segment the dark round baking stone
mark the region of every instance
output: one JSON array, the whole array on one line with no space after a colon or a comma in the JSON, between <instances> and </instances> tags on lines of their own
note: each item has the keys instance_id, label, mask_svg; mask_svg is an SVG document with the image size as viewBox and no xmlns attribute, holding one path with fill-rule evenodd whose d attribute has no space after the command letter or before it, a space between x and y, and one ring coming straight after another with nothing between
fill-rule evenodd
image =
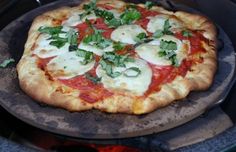
<instances>
[{"instance_id":1,"label":"dark round baking stone","mask_svg":"<svg viewBox=\"0 0 236 152\"><path fill-rule=\"evenodd\" d=\"M159 132L175 127L195 118L203 113L209 107L215 104L225 96L231 86L231 82L233 81L235 70L235 61L234 50L230 40L220 27L219 30L219 39L223 40L224 46L218 53L218 69L212 86L207 91L197 92L191 92L188 97L167 107L159 109L149 114L142 115L138 116L125 114L109 114L94 110L83 112L77 112L71 113L65 110L39 104L24 93L20 88L18 82L16 70L14 64L8 67L0 70L0 104L11 114L29 124L47 131L72 137L90 139L111 139L131 137L141 136ZM49 10L57 8L66 5L72 6L81 2L79 1L67 1L63 0L52 3L36 9L27 13L10 24L0 32L0 62L10 57L12 57L18 62L23 52L23 46L26 40L28 31L33 19L38 15Z\"/></svg>"}]
</instances>

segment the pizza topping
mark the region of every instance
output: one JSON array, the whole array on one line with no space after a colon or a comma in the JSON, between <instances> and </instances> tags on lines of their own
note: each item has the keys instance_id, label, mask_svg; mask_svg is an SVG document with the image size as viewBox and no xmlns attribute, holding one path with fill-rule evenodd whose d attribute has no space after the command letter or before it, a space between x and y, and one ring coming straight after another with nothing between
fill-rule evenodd
<instances>
[{"instance_id":1,"label":"pizza topping","mask_svg":"<svg viewBox=\"0 0 236 152\"><path fill-rule=\"evenodd\" d=\"M160 15L157 15L153 17L149 17L150 21L148 23L147 27L147 31L153 33L157 31L158 30L164 31L163 32L163 34L167 34L171 35L174 30L178 28L181 28L182 26L182 24L176 19L167 15L163 15L164 14Z\"/></svg>"},{"instance_id":2,"label":"pizza topping","mask_svg":"<svg viewBox=\"0 0 236 152\"><path fill-rule=\"evenodd\" d=\"M171 41L161 40L160 43L160 47L161 51L157 53L159 54L158 55L161 57L167 58L166 59L171 61L172 65L177 66L178 66L179 63L178 62L176 57L176 53L175 50L177 50L177 46L176 42Z\"/></svg>"},{"instance_id":3,"label":"pizza topping","mask_svg":"<svg viewBox=\"0 0 236 152\"><path fill-rule=\"evenodd\" d=\"M34 49L34 54L35 54L42 58L46 58L62 54L69 51L74 49L77 45L77 40L78 34L74 29L67 27L58 26L56 27L41 27L37 30L41 33L38 38L36 43L36 47Z\"/></svg>"},{"instance_id":4,"label":"pizza topping","mask_svg":"<svg viewBox=\"0 0 236 152\"><path fill-rule=\"evenodd\" d=\"M77 55L77 52L73 51L74 52L69 52L58 56L54 58L47 64L46 69L51 76L61 79L69 79L74 77L78 75L81 75L92 69L95 63L95 61L92 61L86 64L83 64L84 60L84 58Z\"/></svg>"},{"instance_id":5,"label":"pizza topping","mask_svg":"<svg viewBox=\"0 0 236 152\"><path fill-rule=\"evenodd\" d=\"M129 9L128 7L122 15L121 13L120 20L121 18L121 22L122 26L124 24L131 24L132 22L141 18L141 14L140 13L137 9L133 7L129 7Z\"/></svg>"},{"instance_id":6,"label":"pizza topping","mask_svg":"<svg viewBox=\"0 0 236 152\"><path fill-rule=\"evenodd\" d=\"M106 39L102 34L103 31L101 30L99 30L92 25L90 21L86 20L86 22L93 31L94 32L90 34L85 36L79 46L80 49L87 50L96 54L97 55L101 56L104 52L109 52L114 51L113 44L113 43L110 39Z\"/></svg>"},{"instance_id":7,"label":"pizza topping","mask_svg":"<svg viewBox=\"0 0 236 152\"><path fill-rule=\"evenodd\" d=\"M109 53L104 53L104 55L103 55L101 60L99 62L103 70L105 70L107 75L113 78L117 77L123 74L119 72L114 72L113 67L126 67L126 63L131 62L132 62L135 60L131 58L130 59L129 54L124 55L120 55L116 54L113 52L107 52Z\"/></svg>"},{"instance_id":8,"label":"pizza topping","mask_svg":"<svg viewBox=\"0 0 236 152\"><path fill-rule=\"evenodd\" d=\"M108 76L106 71L103 69L102 65L99 65L96 70L97 76L102 77L101 81L105 88L109 90L126 91L133 93L135 95L139 95L137 96L143 95L148 88L151 82L152 75L152 71L148 65L144 60L139 59L135 59L134 62L127 62L125 67L120 67L114 66L113 69L114 73L122 73L120 76L112 78L113 77Z\"/></svg>"},{"instance_id":9,"label":"pizza topping","mask_svg":"<svg viewBox=\"0 0 236 152\"><path fill-rule=\"evenodd\" d=\"M186 56L189 48L187 42L183 42L172 36L166 35L165 36L147 43L142 44L137 47L136 47L135 51L137 52L140 57L149 62L156 65L171 65L178 66Z\"/></svg>"},{"instance_id":10,"label":"pizza topping","mask_svg":"<svg viewBox=\"0 0 236 152\"><path fill-rule=\"evenodd\" d=\"M144 41L147 37L146 33L142 32L143 33L140 33L136 36L134 40L137 42L139 42L139 43Z\"/></svg>"},{"instance_id":11,"label":"pizza topping","mask_svg":"<svg viewBox=\"0 0 236 152\"><path fill-rule=\"evenodd\" d=\"M77 56L85 58L83 59L84 60L79 62L83 65L85 65L93 61L94 57L92 52L89 52L85 50L79 49L77 49L76 54Z\"/></svg>"},{"instance_id":12,"label":"pizza topping","mask_svg":"<svg viewBox=\"0 0 236 152\"><path fill-rule=\"evenodd\" d=\"M95 84L97 84L101 81L101 77L93 76L91 74L87 73L85 73L85 77L91 81Z\"/></svg>"},{"instance_id":13,"label":"pizza topping","mask_svg":"<svg viewBox=\"0 0 236 152\"><path fill-rule=\"evenodd\" d=\"M182 33L183 36L186 37L190 37L194 35L190 32L192 31L187 30L183 30Z\"/></svg>"},{"instance_id":14,"label":"pizza topping","mask_svg":"<svg viewBox=\"0 0 236 152\"><path fill-rule=\"evenodd\" d=\"M111 37L112 40L115 41L119 41L123 43L132 44L138 43L135 40L137 36L141 33L146 33L146 32L141 26L137 25L123 25L121 26L120 26L112 32Z\"/></svg>"},{"instance_id":15,"label":"pizza topping","mask_svg":"<svg viewBox=\"0 0 236 152\"><path fill-rule=\"evenodd\" d=\"M151 9L154 5L154 3L150 1L146 1L145 6L147 9Z\"/></svg>"}]
</instances>

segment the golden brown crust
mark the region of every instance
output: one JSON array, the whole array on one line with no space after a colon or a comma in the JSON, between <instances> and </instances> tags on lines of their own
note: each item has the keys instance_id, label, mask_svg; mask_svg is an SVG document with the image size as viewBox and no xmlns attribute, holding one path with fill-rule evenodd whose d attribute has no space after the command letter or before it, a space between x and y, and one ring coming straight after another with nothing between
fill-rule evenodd
<instances>
[{"instance_id":1,"label":"golden brown crust","mask_svg":"<svg viewBox=\"0 0 236 152\"><path fill-rule=\"evenodd\" d=\"M18 75L21 88L31 97L40 102L55 106L64 108L70 111L80 111L94 108L103 111L113 113L119 112L124 113L141 114L150 112L156 109L167 105L177 100L185 97L193 90L206 90L212 83L217 66L216 59L216 33L215 26L206 18L202 16L181 11L173 12L167 11L160 7L153 7L152 10L160 12L164 14L173 15L186 24L189 29L202 31L204 37L210 40L209 44L202 44L207 51L208 52L202 54L203 62L195 65L187 73L185 77L177 76L172 82L162 85L160 91L151 94L145 98L137 98L130 96L125 96L116 94L111 97L107 98L102 101L96 102L93 104L83 101L78 97L80 92L79 91L66 86L56 81L50 80L45 72L38 67L36 63L36 57L32 55L31 50L39 34L38 29L41 26L55 26L60 23L60 19L66 18L73 12L82 8L82 5L73 8L65 7L47 12L37 17L34 21L29 31L28 39L25 45L24 53L20 61L17 66ZM116 0L102 0L97 3L100 4L108 4L118 9L122 9L126 3ZM138 6L144 7L143 3ZM83 4L89 2L84 0Z\"/></svg>"}]
</instances>

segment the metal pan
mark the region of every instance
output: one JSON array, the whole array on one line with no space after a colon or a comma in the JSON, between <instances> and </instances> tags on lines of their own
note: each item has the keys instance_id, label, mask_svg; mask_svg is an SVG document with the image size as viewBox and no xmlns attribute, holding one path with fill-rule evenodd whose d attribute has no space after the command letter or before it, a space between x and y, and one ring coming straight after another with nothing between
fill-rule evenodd
<instances>
[{"instance_id":1,"label":"metal pan","mask_svg":"<svg viewBox=\"0 0 236 152\"><path fill-rule=\"evenodd\" d=\"M11 114L27 123L39 128L55 133L72 137L91 139L111 139L140 136L160 132L175 127L195 118L205 112L205 110L224 98L231 87L235 72L235 57L234 50L230 41L226 34L219 27L219 39L221 39L224 45L218 53L218 69L212 86L207 91L197 92L191 92L188 97L180 101L155 111L149 114L138 116L123 114L109 114L94 110L83 112L76 112L72 113L65 110L39 104L24 93L19 87L16 69L14 65L7 67L9 68L0 69L0 104ZM33 19L38 15L46 11L66 5L72 6L81 2L82 1L70 1L62 0L36 9L15 20L0 32L0 62L7 58L12 57L18 62L23 52L24 44L26 40L28 31ZM183 9L183 6L176 5L176 9Z\"/></svg>"}]
</instances>

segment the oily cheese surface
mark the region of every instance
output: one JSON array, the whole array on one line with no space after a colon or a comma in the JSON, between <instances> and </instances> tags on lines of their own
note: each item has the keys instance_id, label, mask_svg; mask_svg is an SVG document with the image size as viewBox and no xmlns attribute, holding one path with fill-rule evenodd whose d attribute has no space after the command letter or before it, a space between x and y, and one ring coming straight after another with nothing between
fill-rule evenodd
<instances>
[{"instance_id":1,"label":"oily cheese surface","mask_svg":"<svg viewBox=\"0 0 236 152\"><path fill-rule=\"evenodd\" d=\"M94 61L85 66L81 65L75 68L63 68L80 62L82 59L78 57L67 59L72 53L64 49L51 46L47 42L48 36L39 33L38 29L43 26L51 26L66 25L70 27L80 23L82 21L77 21L75 17L83 11L83 4L90 2L86 1L80 5L81 6L71 7L64 7L51 11L45 13L37 17L32 24L28 36L23 56L17 66L18 75L21 88L31 97L40 102L59 107L64 108L70 111L81 111L95 108L105 112L116 113L121 113L140 114L147 113L159 108L167 105L177 100L185 97L193 90L205 90L211 85L216 69L216 34L214 25L206 18L202 16L180 11L174 12L167 11L160 7L154 6L150 10L164 14L159 18L151 17L146 30L138 25L122 25L115 29L111 34L111 40L133 45L135 42L135 38L138 34L137 30L143 33L153 33L160 27L151 25L156 23L161 24L165 24L163 20L165 19L167 15L171 15L170 23L174 24L170 30L177 31L184 26L191 30L199 30L204 37L210 41L202 44L207 52L201 54L203 62L193 65L185 76L176 76L174 80L170 82L161 85L160 90L151 93L146 96L138 97L148 90L148 86L152 83L151 75L155 74L148 66L150 62L157 65L171 65L170 61L158 58L152 58L152 51L144 52L147 47L155 50L159 50L155 44L159 42L154 41L139 45L135 51L139 56L135 63L130 63L129 67L142 67L140 71L145 71L146 75L141 74L142 78L135 80L122 77L116 79L112 79L113 83L109 83L111 77L104 76L104 72L99 65L96 70L97 75L102 77L101 81L106 89L112 89L113 95L96 102L92 103L87 102L80 98L81 91L68 86L60 82L57 78L68 79L75 76L82 76L94 67ZM102 0L96 4L105 4L113 7L118 17L128 4L122 1L114 0L110 1ZM92 46L81 43L77 46L81 49L87 49L98 56L102 56L104 52L114 52L113 47L102 49L95 48ZM54 57L47 65L46 69L41 69L38 65L38 58L48 58ZM185 44L166 35L164 38L160 38L168 41L171 39L177 43L178 49L189 44ZM177 52L177 58L181 61L186 58L183 52L184 48ZM90 14L87 19L96 19L95 14ZM132 87L137 81L140 88L132 89ZM46 50L39 49L46 45L50 47ZM126 70L120 68L115 69L121 73ZM64 18L68 18L63 22L58 22ZM69 48L68 43L62 47ZM63 31L67 31L71 29L64 28ZM137 5L141 7L146 7L142 4ZM129 31L122 34L122 31ZM71 54L65 57L64 54ZM124 83L123 82L127 82L127 87ZM140 81L146 81L141 84ZM113 87L117 85L122 87Z\"/></svg>"}]
</instances>

